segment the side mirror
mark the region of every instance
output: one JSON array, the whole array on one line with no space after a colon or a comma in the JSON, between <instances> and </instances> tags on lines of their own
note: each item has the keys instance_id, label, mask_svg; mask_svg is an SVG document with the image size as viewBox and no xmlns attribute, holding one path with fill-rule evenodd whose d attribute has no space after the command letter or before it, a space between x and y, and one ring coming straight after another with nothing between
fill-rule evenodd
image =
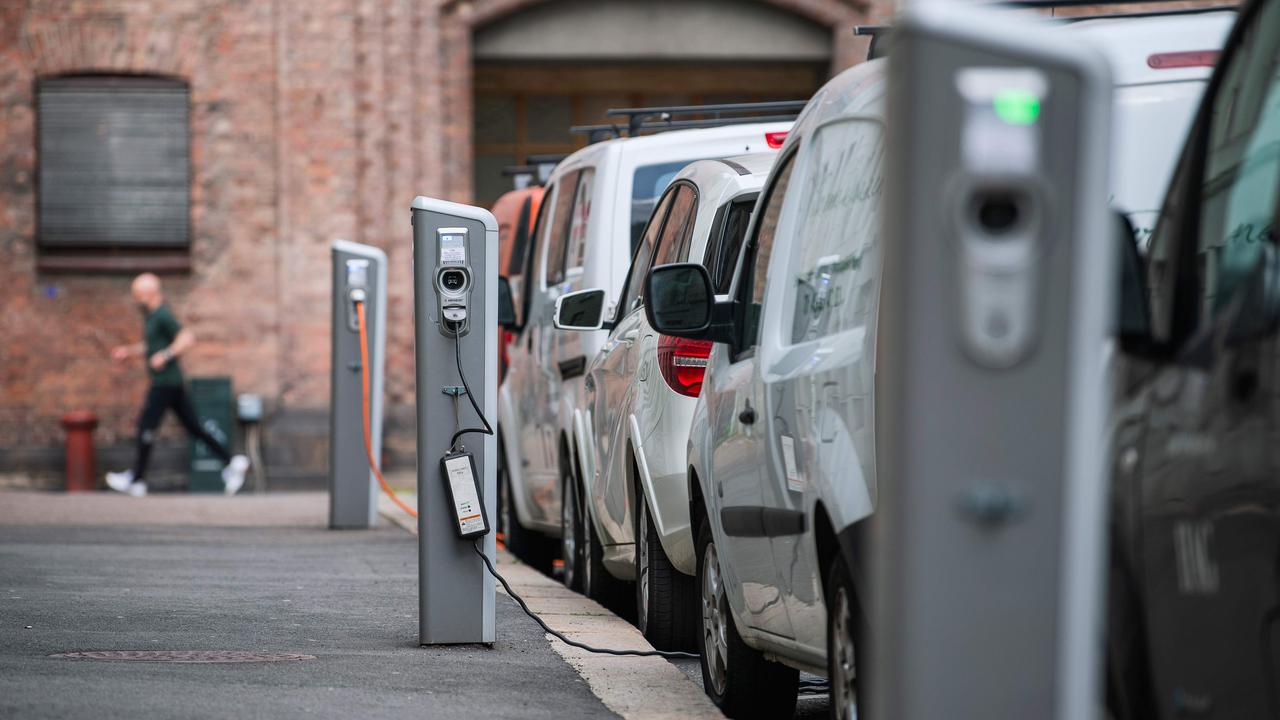
<instances>
[{"instance_id":1,"label":"side mirror","mask_svg":"<svg viewBox=\"0 0 1280 720\"><path fill-rule=\"evenodd\" d=\"M508 330L519 330L516 326L515 313L510 282L507 277L498 277L498 326Z\"/></svg>"},{"instance_id":2,"label":"side mirror","mask_svg":"<svg viewBox=\"0 0 1280 720\"><path fill-rule=\"evenodd\" d=\"M1152 359L1158 356L1157 347L1152 335L1151 317L1144 262L1139 250L1136 234L1128 218L1122 213L1114 212L1113 236L1116 249L1120 256L1118 267L1120 275L1119 282L1116 335L1121 351L1128 355L1141 358Z\"/></svg>"},{"instance_id":3,"label":"side mirror","mask_svg":"<svg viewBox=\"0 0 1280 720\"><path fill-rule=\"evenodd\" d=\"M557 298L553 320L554 325L557 329L587 331L602 329L604 325L603 319L605 299L605 291L601 289L588 289L565 294Z\"/></svg>"},{"instance_id":4,"label":"side mirror","mask_svg":"<svg viewBox=\"0 0 1280 720\"><path fill-rule=\"evenodd\" d=\"M670 336L724 342L732 341L732 303L717 303L709 274L705 267L697 263L676 263L653 268L645 281L645 311L649 324L659 333Z\"/></svg>"}]
</instances>

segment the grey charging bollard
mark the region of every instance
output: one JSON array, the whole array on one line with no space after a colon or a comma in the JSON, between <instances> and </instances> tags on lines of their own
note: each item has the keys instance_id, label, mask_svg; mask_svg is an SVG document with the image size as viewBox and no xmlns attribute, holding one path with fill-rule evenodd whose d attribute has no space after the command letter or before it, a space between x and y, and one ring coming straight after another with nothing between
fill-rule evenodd
<instances>
[{"instance_id":1,"label":"grey charging bollard","mask_svg":"<svg viewBox=\"0 0 1280 720\"><path fill-rule=\"evenodd\" d=\"M921 3L896 26L889 73L889 116L894 118L887 202L885 260L876 385L877 475L882 479L873 535L874 566L870 714L878 718L1085 719L1097 717L1101 705L1102 594L1106 537L1106 334L1113 314L1114 248L1107 206L1111 82L1106 64L1069 36L974 4Z\"/></svg>"},{"instance_id":2,"label":"grey charging bollard","mask_svg":"<svg viewBox=\"0 0 1280 720\"><path fill-rule=\"evenodd\" d=\"M366 331L368 339L371 448L375 459L380 456L382 442L383 384L385 349L386 283L387 262L385 254L379 248L336 239L331 246L333 267L329 486L330 492L329 528L334 529L367 529L376 525L378 487L369 465L363 434L361 351L355 301L360 298L365 305Z\"/></svg>"},{"instance_id":3,"label":"grey charging bollard","mask_svg":"<svg viewBox=\"0 0 1280 720\"><path fill-rule=\"evenodd\" d=\"M486 209L418 196L411 205L413 230L416 361L420 615L419 640L422 645L495 642L495 584L472 547L475 540L462 537L488 529L495 514L496 482L496 439L480 433L467 433L461 441L472 455L473 470L479 497L466 500L446 486L441 467L456 429L483 427L462 390L458 356L475 403L493 423L496 414L497 380L497 221ZM491 530L477 540L492 562L496 552L495 535Z\"/></svg>"}]
</instances>

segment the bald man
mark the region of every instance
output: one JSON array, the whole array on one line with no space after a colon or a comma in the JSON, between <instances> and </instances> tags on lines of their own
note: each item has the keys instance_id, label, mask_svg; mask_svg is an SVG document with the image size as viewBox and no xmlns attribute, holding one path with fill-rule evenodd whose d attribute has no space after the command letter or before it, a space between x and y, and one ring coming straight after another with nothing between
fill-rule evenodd
<instances>
[{"instance_id":1,"label":"bald man","mask_svg":"<svg viewBox=\"0 0 1280 720\"><path fill-rule=\"evenodd\" d=\"M130 290L143 315L143 342L115 347L110 354L117 363L138 356L145 357L151 380L144 406L138 421L137 453L134 469L106 474L106 482L111 489L134 496L145 496L147 492L145 478L156 431L166 411L172 409L188 433L201 442L224 463L222 477L226 494L233 495L242 487L250 461L243 455L232 456L227 448L201 426L186 392L178 357L196 344L196 338L191 331L182 327L165 302L159 278L150 272L135 277Z\"/></svg>"}]
</instances>

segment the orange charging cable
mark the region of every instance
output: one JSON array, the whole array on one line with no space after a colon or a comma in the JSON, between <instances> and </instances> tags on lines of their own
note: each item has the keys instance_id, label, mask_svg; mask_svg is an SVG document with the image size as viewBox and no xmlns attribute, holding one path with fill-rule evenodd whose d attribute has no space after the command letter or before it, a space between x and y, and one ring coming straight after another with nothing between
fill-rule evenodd
<instances>
[{"instance_id":1,"label":"orange charging cable","mask_svg":"<svg viewBox=\"0 0 1280 720\"><path fill-rule=\"evenodd\" d=\"M418 518L418 512L399 497L385 480L372 452L370 424L370 402L368 345L364 303L358 300L355 304L357 315L360 346L362 385L362 410L364 443L369 464L382 489L398 507L414 518Z\"/></svg>"}]
</instances>

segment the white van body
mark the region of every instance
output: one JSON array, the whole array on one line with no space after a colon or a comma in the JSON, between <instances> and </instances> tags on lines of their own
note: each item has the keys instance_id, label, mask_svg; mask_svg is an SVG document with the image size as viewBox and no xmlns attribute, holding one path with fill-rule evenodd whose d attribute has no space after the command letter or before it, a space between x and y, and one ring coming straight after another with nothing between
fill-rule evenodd
<instances>
[{"instance_id":1,"label":"white van body","mask_svg":"<svg viewBox=\"0 0 1280 720\"><path fill-rule=\"evenodd\" d=\"M577 474L572 466L573 420L587 364L598 351L608 333L563 331L553 328L554 303L561 294L584 288L604 288L609 298L616 298L628 272L634 242L652 210L653 203L680 169L694 160L759 152L769 149L766 136L787 131L791 122L770 122L678 131L599 142L575 152L558 165L550 177L531 249L531 266L523 281L520 302L522 329L509 348L509 366L498 396L499 434L509 492L510 523L555 538L561 534L560 482Z\"/></svg>"},{"instance_id":2,"label":"white van body","mask_svg":"<svg viewBox=\"0 0 1280 720\"><path fill-rule=\"evenodd\" d=\"M1213 70L1213 64L1238 16L1232 9L1127 18L1100 18L1064 24L1066 32L1077 33L1103 53L1111 64L1114 84L1112 141L1112 206L1128 215L1143 248L1148 241L1173 173L1175 163Z\"/></svg>"},{"instance_id":3,"label":"white van body","mask_svg":"<svg viewBox=\"0 0 1280 720\"><path fill-rule=\"evenodd\" d=\"M698 580L703 608L725 605L725 613L704 613L704 624L728 615L732 633L759 656L754 661L738 655L740 662L772 661L801 670L828 675L828 584L838 566L852 581L855 607L865 595L866 567L858 536L878 497L874 451L874 373L877 360L875 339L879 299L880 225L877 199L882 185L884 60L874 60L840 74L818 92L797 121L760 196L730 295L751 314L758 312L758 332L739 328L739 342L715 344L694 414L689 446L691 519L699 543ZM1153 55L1219 49L1234 19L1234 11L1075 22L1063 27L1107 48L1116 78L1114 205L1140 218L1159 209L1176 157L1212 68L1149 68ZM715 668L733 649L732 636L727 650L706 639L702 650L704 683L712 698L727 708L744 699L724 696L725 692L752 692L753 703L777 699L732 686L728 664ZM706 626L703 638L723 638L727 628ZM761 261L754 246L772 243L771 257Z\"/></svg>"},{"instance_id":4,"label":"white van body","mask_svg":"<svg viewBox=\"0 0 1280 720\"><path fill-rule=\"evenodd\" d=\"M776 152L693 162L680 172L659 201L645 229L616 311L606 319L609 337L589 366L574 423L583 481L582 496L586 501L565 527L564 535L576 534L585 545L578 553L563 553L565 584L583 589L590 595L601 594L593 578L604 571L621 580L635 580L637 623L650 642L662 649L693 647L695 622L690 614L695 555L689 528L686 448L691 419L701 381L698 365L705 362L710 343L660 336L646 319L643 283L652 264L695 262L707 268L714 284L728 287L758 193L776 156Z\"/></svg>"}]
</instances>

